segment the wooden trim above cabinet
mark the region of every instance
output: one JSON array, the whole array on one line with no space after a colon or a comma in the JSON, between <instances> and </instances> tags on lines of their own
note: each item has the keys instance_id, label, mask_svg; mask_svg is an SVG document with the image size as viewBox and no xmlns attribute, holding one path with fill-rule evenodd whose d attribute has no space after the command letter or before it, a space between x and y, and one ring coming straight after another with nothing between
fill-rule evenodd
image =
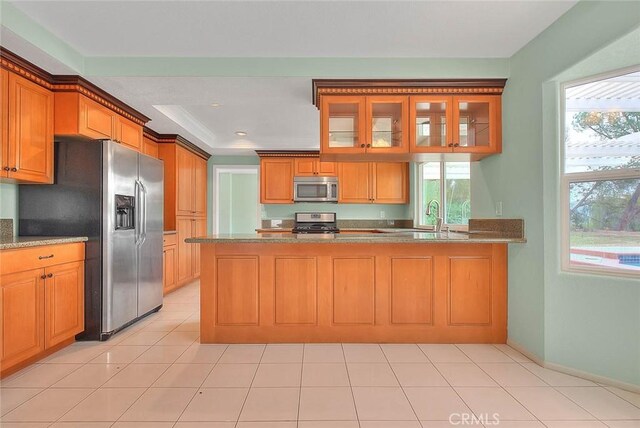
<instances>
[{"instance_id":1,"label":"wooden trim above cabinet","mask_svg":"<svg viewBox=\"0 0 640 428\"><path fill-rule=\"evenodd\" d=\"M151 119L98 87L82 77L75 75L52 75L39 67L10 51L0 46L0 66L54 92L76 92L86 96L115 112L127 118L140 125L143 125Z\"/></svg>"},{"instance_id":2,"label":"wooden trim above cabinet","mask_svg":"<svg viewBox=\"0 0 640 428\"><path fill-rule=\"evenodd\" d=\"M145 126L143 128L143 136L159 144L176 144L188 150L203 159L208 160L212 155L208 153L183 137L176 134L160 134L153 130Z\"/></svg>"},{"instance_id":3,"label":"wooden trim above cabinet","mask_svg":"<svg viewBox=\"0 0 640 428\"><path fill-rule=\"evenodd\" d=\"M490 78L486 79L312 79L312 103L320 109L320 96L325 95L415 95L438 94L470 94L501 95L507 79L499 78Z\"/></svg>"},{"instance_id":4,"label":"wooden trim above cabinet","mask_svg":"<svg viewBox=\"0 0 640 428\"><path fill-rule=\"evenodd\" d=\"M261 158L271 158L276 157L274 158L288 157L286 158L294 157L315 158L319 157L320 153L319 151L289 150L255 150L256 154Z\"/></svg>"}]
</instances>

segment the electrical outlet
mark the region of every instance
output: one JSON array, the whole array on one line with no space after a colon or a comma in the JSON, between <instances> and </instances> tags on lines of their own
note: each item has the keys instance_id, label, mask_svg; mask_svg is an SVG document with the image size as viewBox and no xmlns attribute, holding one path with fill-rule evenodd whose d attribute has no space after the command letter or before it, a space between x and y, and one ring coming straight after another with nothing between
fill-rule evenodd
<instances>
[{"instance_id":1,"label":"electrical outlet","mask_svg":"<svg viewBox=\"0 0 640 428\"><path fill-rule=\"evenodd\" d=\"M496 204L495 211L496 216L501 217L503 214L503 203L502 201L498 201Z\"/></svg>"},{"instance_id":2,"label":"electrical outlet","mask_svg":"<svg viewBox=\"0 0 640 428\"><path fill-rule=\"evenodd\" d=\"M381 209L380 213L380 217L381 219L385 219L386 218L386 214L384 210L383 212Z\"/></svg>"}]
</instances>

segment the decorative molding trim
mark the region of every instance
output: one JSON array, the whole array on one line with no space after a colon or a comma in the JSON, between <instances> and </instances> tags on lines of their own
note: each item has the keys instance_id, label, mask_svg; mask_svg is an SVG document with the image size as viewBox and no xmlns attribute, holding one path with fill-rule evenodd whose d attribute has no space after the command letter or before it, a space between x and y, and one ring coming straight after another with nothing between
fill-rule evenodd
<instances>
[{"instance_id":1,"label":"decorative molding trim","mask_svg":"<svg viewBox=\"0 0 640 428\"><path fill-rule=\"evenodd\" d=\"M543 360L536 355L530 352L518 343L508 339L506 344L524 355L538 365L545 368L601 384L618 388L636 393L640 393L640 385L631 384L614 379L582 371L554 363Z\"/></svg>"},{"instance_id":2,"label":"decorative molding trim","mask_svg":"<svg viewBox=\"0 0 640 428\"><path fill-rule=\"evenodd\" d=\"M0 66L45 88L54 92L77 92L99 103L120 115L140 125L143 125L151 120L147 117L80 76L72 75L53 75L6 49L0 46Z\"/></svg>"},{"instance_id":3,"label":"decorative molding trim","mask_svg":"<svg viewBox=\"0 0 640 428\"><path fill-rule=\"evenodd\" d=\"M299 157L312 158L319 157L320 154L319 151L289 150L255 150L256 154L261 158L265 158L282 157Z\"/></svg>"},{"instance_id":4,"label":"decorative molding trim","mask_svg":"<svg viewBox=\"0 0 640 428\"><path fill-rule=\"evenodd\" d=\"M143 128L143 137L146 137L159 144L176 144L190 151L203 159L208 160L212 155L208 153L183 137L176 134L160 134L145 126Z\"/></svg>"},{"instance_id":5,"label":"decorative molding trim","mask_svg":"<svg viewBox=\"0 0 640 428\"><path fill-rule=\"evenodd\" d=\"M408 95L445 94L464 94L501 95L507 79L375 79L312 79L313 103L318 108L321 95Z\"/></svg>"}]
</instances>

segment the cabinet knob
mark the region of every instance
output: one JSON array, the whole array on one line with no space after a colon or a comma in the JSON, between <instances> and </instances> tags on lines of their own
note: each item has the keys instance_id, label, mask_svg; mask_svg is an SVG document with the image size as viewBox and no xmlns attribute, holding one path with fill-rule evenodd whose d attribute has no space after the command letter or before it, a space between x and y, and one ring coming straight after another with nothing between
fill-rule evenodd
<instances>
[{"instance_id":1,"label":"cabinet knob","mask_svg":"<svg viewBox=\"0 0 640 428\"><path fill-rule=\"evenodd\" d=\"M11 169L12 172L16 172L19 170L15 167L14 167L12 168Z\"/></svg>"},{"instance_id":2,"label":"cabinet knob","mask_svg":"<svg viewBox=\"0 0 640 428\"><path fill-rule=\"evenodd\" d=\"M449 147L453 147L453 143L449 143L448 146Z\"/></svg>"},{"instance_id":3,"label":"cabinet knob","mask_svg":"<svg viewBox=\"0 0 640 428\"><path fill-rule=\"evenodd\" d=\"M46 274L45 276L44 274L39 277L44 280L45 278L46 280Z\"/></svg>"},{"instance_id":4,"label":"cabinet knob","mask_svg":"<svg viewBox=\"0 0 640 428\"><path fill-rule=\"evenodd\" d=\"M456 143L452 146L457 147L459 147L459 145L460 144Z\"/></svg>"},{"instance_id":5,"label":"cabinet knob","mask_svg":"<svg viewBox=\"0 0 640 428\"><path fill-rule=\"evenodd\" d=\"M361 144L360 147L363 148L365 147L365 144Z\"/></svg>"},{"instance_id":6,"label":"cabinet knob","mask_svg":"<svg viewBox=\"0 0 640 428\"><path fill-rule=\"evenodd\" d=\"M2 168L4 169L2 170L8 171L11 169L7 166L6 166Z\"/></svg>"},{"instance_id":7,"label":"cabinet knob","mask_svg":"<svg viewBox=\"0 0 640 428\"><path fill-rule=\"evenodd\" d=\"M366 147L369 148L371 147L371 144L366 144Z\"/></svg>"},{"instance_id":8,"label":"cabinet knob","mask_svg":"<svg viewBox=\"0 0 640 428\"><path fill-rule=\"evenodd\" d=\"M48 275L47 273L47 278L52 278L53 276L52 272L51 274L50 272Z\"/></svg>"}]
</instances>

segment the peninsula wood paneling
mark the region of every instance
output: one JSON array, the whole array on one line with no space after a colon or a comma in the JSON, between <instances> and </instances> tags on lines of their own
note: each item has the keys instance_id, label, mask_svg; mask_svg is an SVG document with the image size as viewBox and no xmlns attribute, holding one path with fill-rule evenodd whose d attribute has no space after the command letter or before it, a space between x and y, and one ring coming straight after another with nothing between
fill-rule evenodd
<instances>
[{"instance_id":1,"label":"peninsula wood paneling","mask_svg":"<svg viewBox=\"0 0 640 428\"><path fill-rule=\"evenodd\" d=\"M346 258L333 258L333 324L373 324L375 320L374 314L375 298L375 282L374 261L373 257L350 257Z\"/></svg>"},{"instance_id":2,"label":"peninsula wood paneling","mask_svg":"<svg viewBox=\"0 0 640 428\"><path fill-rule=\"evenodd\" d=\"M275 324L315 324L317 320L317 259L313 257L275 257Z\"/></svg>"},{"instance_id":3,"label":"peninsula wood paneling","mask_svg":"<svg viewBox=\"0 0 640 428\"><path fill-rule=\"evenodd\" d=\"M391 280L390 284L391 290L391 324L432 324L433 318L433 259L429 257L391 257Z\"/></svg>"},{"instance_id":4,"label":"peninsula wood paneling","mask_svg":"<svg viewBox=\"0 0 640 428\"><path fill-rule=\"evenodd\" d=\"M448 243L410 244L250 243L224 243L220 244L200 244L202 261L201 288L201 343L381 342L402 343L505 343L507 335L507 244Z\"/></svg>"},{"instance_id":5,"label":"peninsula wood paneling","mask_svg":"<svg viewBox=\"0 0 640 428\"><path fill-rule=\"evenodd\" d=\"M492 292L491 287L492 282L491 273L491 259L487 257L449 257L449 264L450 273L449 278L449 321L451 325L489 325L491 321Z\"/></svg>"},{"instance_id":6,"label":"peninsula wood paneling","mask_svg":"<svg viewBox=\"0 0 640 428\"><path fill-rule=\"evenodd\" d=\"M257 325L259 321L259 270L258 257L224 257L216 259L217 293L216 300L217 324L226 325Z\"/></svg>"}]
</instances>

